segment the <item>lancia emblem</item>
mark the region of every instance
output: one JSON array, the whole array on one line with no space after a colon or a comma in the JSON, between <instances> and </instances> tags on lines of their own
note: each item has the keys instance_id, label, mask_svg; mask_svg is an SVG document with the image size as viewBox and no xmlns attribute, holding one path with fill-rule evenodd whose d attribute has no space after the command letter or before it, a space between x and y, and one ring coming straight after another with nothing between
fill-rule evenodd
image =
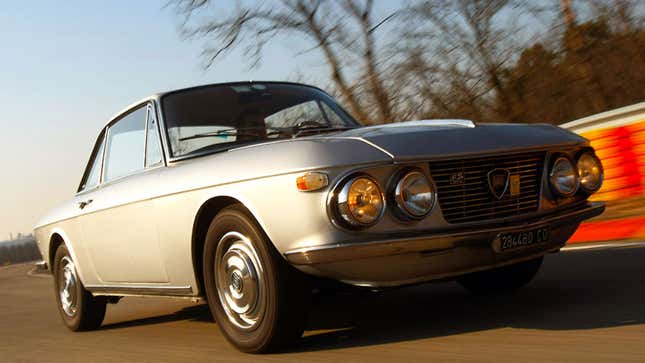
<instances>
[{"instance_id":1,"label":"lancia emblem","mask_svg":"<svg viewBox=\"0 0 645 363\"><path fill-rule=\"evenodd\" d=\"M498 169L500 168L491 170L488 174L488 182L489 188L491 192L498 200L502 198L506 192L508 188L509 184L510 172L505 169Z\"/></svg>"},{"instance_id":2,"label":"lancia emblem","mask_svg":"<svg viewBox=\"0 0 645 363\"><path fill-rule=\"evenodd\" d=\"M450 185L457 185L464 184L465 182L465 177L464 172L456 172L458 173L451 174L450 177Z\"/></svg>"}]
</instances>

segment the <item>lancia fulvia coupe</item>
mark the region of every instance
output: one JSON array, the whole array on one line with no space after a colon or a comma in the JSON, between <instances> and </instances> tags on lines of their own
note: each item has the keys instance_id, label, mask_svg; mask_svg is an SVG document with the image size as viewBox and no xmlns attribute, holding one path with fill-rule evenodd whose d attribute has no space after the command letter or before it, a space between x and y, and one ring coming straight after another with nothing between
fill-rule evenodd
<instances>
[{"instance_id":1,"label":"lancia fulvia coupe","mask_svg":"<svg viewBox=\"0 0 645 363\"><path fill-rule=\"evenodd\" d=\"M153 95L124 109L100 131L75 195L41 219L34 231L47 269L53 274L58 309L65 325L73 331L96 329L102 324L108 303L117 303L122 296L160 296L206 301L224 336L242 352L271 351L298 340L303 332L308 300L318 281L333 281L339 285L381 289L437 280L454 279L473 293L488 294L511 291L526 285L536 274L545 255L560 250L582 221L602 213L605 205L587 199L602 186L603 168L586 138L548 124L477 124L464 120L422 120L363 127L323 90L301 84L277 82L242 82L202 86Z\"/></svg>"}]
</instances>

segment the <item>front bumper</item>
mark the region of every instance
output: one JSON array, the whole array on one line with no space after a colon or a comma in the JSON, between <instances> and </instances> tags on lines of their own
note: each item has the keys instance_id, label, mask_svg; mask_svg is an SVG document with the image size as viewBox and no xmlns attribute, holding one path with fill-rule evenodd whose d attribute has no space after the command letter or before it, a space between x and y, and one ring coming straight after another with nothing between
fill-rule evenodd
<instances>
[{"instance_id":1,"label":"front bumper","mask_svg":"<svg viewBox=\"0 0 645 363\"><path fill-rule=\"evenodd\" d=\"M331 278L355 285L379 287L384 286L395 286L456 276L470 272L492 268L532 259L560 249L576 230L581 221L601 214L605 208L604 203L593 202L535 219L518 223L446 233L396 238L385 238L374 241L355 241L291 250L285 253L286 259L302 271L316 275ZM524 247L506 252L498 252L494 245L497 236L501 233L527 230L547 225L551 228L551 237L549 242Z\"/></svg>"}]
</instances>

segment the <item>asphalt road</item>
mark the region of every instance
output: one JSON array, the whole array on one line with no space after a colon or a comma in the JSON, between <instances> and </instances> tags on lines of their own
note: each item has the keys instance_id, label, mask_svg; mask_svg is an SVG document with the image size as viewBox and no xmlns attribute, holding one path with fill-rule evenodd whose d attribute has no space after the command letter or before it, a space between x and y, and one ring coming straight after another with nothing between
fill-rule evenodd
<instances>
[{"instance_id":1,"label":"asphalt road","mask_svg":"<svg viewBox=\"0 0 645 363\"><path fill-rule=\"evenodd\" d=\"M602 362L645 361L645 247L624 247L608 249L571 251L548 256L536 280L518 293L502 297L473 297L453 283L427 284L374 295L335 295L316 298L305 336L293 350L279 354L255 356L239 353L225 341L205 306L182 301L151 298L126 298L116 305L110 305L104 325L98 332L70 333L61 323L55 306L51 276L29 276L30 265L19 265L0 268L0 362L26 361L31 362L93 362L116 361L159 362L250 361L311 362L452 361L528 362L535 361Z\"/></svg>"}]
</instances>

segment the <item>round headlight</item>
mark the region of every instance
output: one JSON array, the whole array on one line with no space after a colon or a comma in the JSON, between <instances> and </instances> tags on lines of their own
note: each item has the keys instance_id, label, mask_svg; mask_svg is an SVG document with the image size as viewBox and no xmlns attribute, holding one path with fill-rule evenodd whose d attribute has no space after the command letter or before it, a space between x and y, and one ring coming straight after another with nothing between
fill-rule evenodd
<instances>
[{"instance_id":1,"label":"round headlight","mask_svg":"<svg viewBox=\"0 0 645 363\"><path fill-rule=\"evenodd\" d=\"M421 218L430 212L433 207L435 199L435 195L431 184L424 174L418 171L412 171L405 174L399 181L396 186L394 194L394 198L398 207L407 215L414 218Z\"/></svg>"},{"instance_id":2,"label":"round headlight","mask_svg":"<svg viewBox=\"0 0 645 363\"><path fill-rule=\"evenodd\" d=\"M589 152L586 152L580 156L577 162L577 167L580 180L580 185L585 192L594 192L598 190L602 184L603 180L603 170L601 162L596 156Z\"/></svg>"},{"instance_id":3,"label":"round headlight","mask_svg":"<svg viewBox=\"0 0 645 363\"><path fill-rule=\"evenodd\" d=\"M348 181L343 187L338 195L338 211L343 220L354 226L368 226L377 222L384 210L385 201L378 185L374 181L367 177L359 176Z\"/></svg>"},{"instance_id":4,"label":"round headlight","mask_svg":"<svg viewBox=\"0 0 645 363\"><path fill-rule=\"evenodd\" d=\"M565 157L559 157L553 164L550 174L550 182L556 192L563 196L571 196L577 191L579 183L578 172L569 159Z\"/></svg>"}]
</instances>

